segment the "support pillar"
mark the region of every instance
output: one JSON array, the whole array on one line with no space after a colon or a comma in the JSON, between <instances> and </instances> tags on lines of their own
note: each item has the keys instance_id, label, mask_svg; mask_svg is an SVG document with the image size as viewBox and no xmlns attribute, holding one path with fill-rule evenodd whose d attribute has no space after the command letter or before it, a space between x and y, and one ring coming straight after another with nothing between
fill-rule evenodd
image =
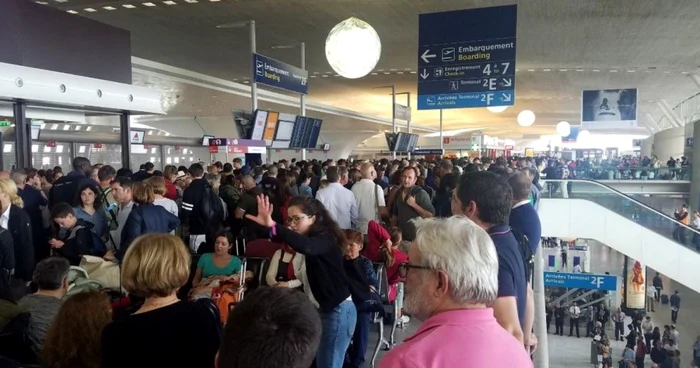
<instances>
[{"instance_id":1,"label":"support pillar","mask_svg":"<svg viewBox=\"0 0 700 368\"><path fill-rule=\"evenodd\" d=\"M541 243L537 249L534 259L534 277L533 288L535 307L535 316L534 331L538 341L538 346L534 356L535 368L549 368L548 335L546 325L546 303L544 285L544 267L542 245Z\"/></svg>"},{"instance_id":2,"label":"support pillar","mask_svg":"<svg viewBox=\"0 0 700 368\"><path fill-rule=\"evenodd\" d=\"M32 167L30 126L27 122L26 115L26 103L23 101L16 101L13 106L15 129L15 140L16 168L21 169Z\"/></svg>"},{"instance_id":3,"label":"support pillar","mask_svg":"<svg viewBox=\"0 0 700 368\"><path fill-rule=\"evenodd\" d=\"M120 115L120 136L122 163L122 168L126 168L131 169L131 134L129 119L130 121L130 114L125 112Z\"/></svg>"},{"instance_id":4,"label":"support pillar","mask_svg":"<svg viewBox=\"0 0 700 368\"><path fill-rule=\"evenodd\" d=\"M690 201L689 205L691 209L691 213L696 210L700 210L700 149L694 149L693 146L691 160L691 174ZM699 120L692 123L694 127L693 137L695 142L700 142L700 120Z\"/></svg>"}]
</instances>

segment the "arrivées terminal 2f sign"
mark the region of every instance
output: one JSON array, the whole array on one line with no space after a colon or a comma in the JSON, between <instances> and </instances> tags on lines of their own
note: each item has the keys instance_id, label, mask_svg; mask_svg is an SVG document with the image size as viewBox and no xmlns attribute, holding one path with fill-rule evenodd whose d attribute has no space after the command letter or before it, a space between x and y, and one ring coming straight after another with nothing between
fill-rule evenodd
<instances>
[{"instance_id":1,"label":"arriv\u00e9es terminal 2f sign","mask_svg":"<svg viewBox=\"0 0 700 368\"><path fill-rule=\"evenodd\" d=\"M302 69L259 54L255 53L253 58L254 78L255 82L301 94L308 95L308 87L307 83L308 77L308 72Z\"/></svg>"},{"instance_id":2,"label":"arriv\u00e9es terminal 2f sign","mask_svg":"<svg viewBox=\"0 0 700 368\"><path fill-rule=\"evenodd\" d=\"M517 5L504 6L425 14L419 15L418 81L418 110L461 108L514 105L515 95L515 71L517 16Z\"/></svg>"}]
</instances>

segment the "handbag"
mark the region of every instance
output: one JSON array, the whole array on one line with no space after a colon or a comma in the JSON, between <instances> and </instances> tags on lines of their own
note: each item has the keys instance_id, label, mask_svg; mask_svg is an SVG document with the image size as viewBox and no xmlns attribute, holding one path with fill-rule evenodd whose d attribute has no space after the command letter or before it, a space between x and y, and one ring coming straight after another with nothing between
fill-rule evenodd
<instances>
[{"instance_id":1,"label":"handbag","mask_svg":"<svg viewBox=\"0 0 700 368\"><path fill-rule=\"evenodd\" d=\"M97 280L104 288L124 291L121 287L120 268L118 263L112 262L99 257L87 255L83 255L79 266L86 271L88 276L92 280Z\"/></svg>"}]
</instances>

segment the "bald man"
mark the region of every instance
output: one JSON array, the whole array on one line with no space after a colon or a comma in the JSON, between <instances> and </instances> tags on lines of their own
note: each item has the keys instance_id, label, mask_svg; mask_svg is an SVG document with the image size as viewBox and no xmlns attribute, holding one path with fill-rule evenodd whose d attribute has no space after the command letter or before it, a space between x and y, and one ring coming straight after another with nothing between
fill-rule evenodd
<instances>
[{"instance_id":1,"label":"bald man","mask_svg":"<svg viewBox=\"0 0 700 368\"><path fill-rule=\"evenodd\" d=\"M372 163L364 163L360 168L363 179L353 185L352 190L355 197L358 208L357 228L365 235L367 235L369 221L374 220L381 223L381 216L387 213L383 189L373 181L376 177L376 170Z\"/></svg>"},{"instance_id":2,"label":"bald man","mask_svg":"<svg viewBox=\"0 0 700 368\"><path fill-rule=\"evenodd\" d=\"M10 177L10 172L6 171L0 171L0 179L9 179Z\"/></svg>"}]
</instances>

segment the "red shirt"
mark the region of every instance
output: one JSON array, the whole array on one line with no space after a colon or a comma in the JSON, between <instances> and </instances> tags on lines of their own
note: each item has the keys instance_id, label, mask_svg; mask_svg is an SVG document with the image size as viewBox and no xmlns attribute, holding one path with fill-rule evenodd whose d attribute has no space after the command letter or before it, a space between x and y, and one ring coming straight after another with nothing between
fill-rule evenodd
<instances>
[{"instance_id":1,"label":"red shirt","mask_svg":"<svg viewBox=\"0 0 700 368\"><path fill-rule=\"evenodd\" d=\"M390 235L380 224L373 220L370 220L368 224L368 243L363 253L364 256L373 262L380 262L380 249L381 245L390 239Z\"/></svg>"},{"instance_id":2,"label":"red shirt","mask_svg":"<svg viewBox=\"0 0 700 368\"><path fill-rule=\"evenodd\" d=\"M176 200L177 198L177 191L175 185L168 179L164 179L166 191L164 195L164 197L172 200Z\"/></svg>"},{"instance_id":3,"label":"red shirt","mask_svg":"<svg viewBox=\"0 0 700 368\"><path fill-rule=\"evenodd\" d=\"M405 263L409 261L407 254L399 250L394 248L392 251L394 258L394 262L391 266L387 268L387 280L389 285L393 285L398 283L400 279L399 272L399 266L401 263Z\"/></svg>"}]
</instances>

